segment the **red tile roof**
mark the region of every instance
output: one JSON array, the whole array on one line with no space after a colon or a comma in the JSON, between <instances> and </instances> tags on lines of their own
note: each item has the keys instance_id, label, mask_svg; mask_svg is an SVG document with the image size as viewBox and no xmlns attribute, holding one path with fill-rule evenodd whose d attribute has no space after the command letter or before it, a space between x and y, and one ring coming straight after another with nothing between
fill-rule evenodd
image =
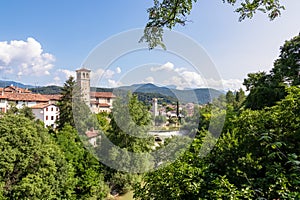
<instances>
[{"instance_id":1,"label":"red tile roof","mask_svg":"<svg viewBox=\"0 0 300 200\"><path fill-rule=\"evenodd\" d=\"M98 98L115 98L116 96L111 92L91 92L90 95L91 97Z\"/></svg>"},{"instance_id":2,"label":"red tile roof","mask_svg":"<svg viewBox=\"0 0 300 200\"><path fill-rule=\"evenodd\" d=\"M52 105L54 104L43 103L39 103L39 104L34 105L29 108L34 109L42 109Z\"/></svg>"},{"instance_id":3,"label":"red tile roof","mask_svg":"<svg viewBox=\"0 0 300 200\"><path fill-rule=\"evenodd\" d=\"M91 101L90 103L94 105L98 105L100 107L108 107L109 109L110 105L106 103L100 103L96 101Z\"/></svg>"},{"instance_id":4,"label":"red tile roof","mask_svg":"<svg viewBox=\"0 0 300 200\"><path fill-rule=\"evenodd\" d=\"M2 95L1 93L0 98L1 99L6 99L10 101L21 101L42 102L48 102L49 100L48 98L40 94L23 93L5 93Z\"/></svg>"},{"instance_id":5,"label":"red tile roof","mask_svg":"<svg viewBox=\"0 0 300 200\"><path fill-rule=\"evenodd\" d=\"M92 130L94 129L87 131L85 132L87 133L85 133L88 138L92 138L98 136L99 132L96 130Z\"/></svg>"},{"instance_id":6,"label":"red tile roof","mask_svg":"<svg viewBox=\"0 0 300 200\"><path fill-rule=\"evenodd\" d=\"M19 88L15 86L8 86L4 88L0 88L1 93L3 91L9 93L32 93L31 91L26 88L27 89L21 88Z\"/></svg>"}]
</instances>

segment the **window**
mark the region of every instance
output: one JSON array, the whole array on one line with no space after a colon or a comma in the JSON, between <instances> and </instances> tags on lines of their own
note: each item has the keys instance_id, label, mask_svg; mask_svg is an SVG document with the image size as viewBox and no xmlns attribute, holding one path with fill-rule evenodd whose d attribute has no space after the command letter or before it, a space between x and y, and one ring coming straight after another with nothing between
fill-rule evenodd
<instances>
[{"instance_id":1,"label":"window","mask_svg":"<svg viewBox=\"0 0 300 200\"><path fill-rule=\"evenodd\" d=\"M46 120L48 120L48 116L46 116Z\"/></svg>"},{"instance_id":2,"label":"window","mask_svg":"<svg viewBox=\"0 0 300 200\"><path fill-rule=\"evenodd\" d=\"M53 107L52 106L51 111L53 111Z\"/></svg>"},{"instance_id":3,"label":"window","mask_svg":"<svg viewBox=\"0 0 300 200\"><path fill-rule=\"evenodd\" d=\"M48 111L48 107L47 106L46 111Z\"/></svg>"},{"instance_id":4,"label":"window","mask_svg":"<svg viewBox=\"0 0 300 200\"><path fill-rule=\"evenodd\" d=\"M108 98L107 101L107 103L110 103L110 98Z\"/></svg>"},{"instance_id":5,"label":"window","mask_svg":"<svg viewBox=\"0 0 300 200\"><path fill-rule=\"evenodd\" d=\"M57 106L56 111L58 111L58 107Z\"/></svg>"},{"instance_id":6,"label":"window","mask_svg":"<svg viewBox=\"0 0 300 200\"><path fill-rule=\"evenodd\" d=\"M51 116L51 120L54 120L54 116Z\"/></svg>"}]
</instances>

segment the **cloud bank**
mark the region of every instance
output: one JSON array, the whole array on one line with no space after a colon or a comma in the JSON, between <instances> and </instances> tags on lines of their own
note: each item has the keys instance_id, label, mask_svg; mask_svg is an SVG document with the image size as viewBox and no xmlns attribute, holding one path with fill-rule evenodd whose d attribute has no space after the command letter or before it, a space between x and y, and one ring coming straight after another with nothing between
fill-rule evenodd
<instances>
[{"instance_id":1,"label":"cloud bank","mask_svg":"<svg viewBox=\"0 0 300 200\"><path fill-rule=\"evenodd\" d=\"M15 73L18 76L30 75L30 76L34 75L35 76L50 75L50 71L54 66L55 57L49 53L44 53L41 44L33 38L29 37L26 41L21 40L17 40L7 41L0 42L0 70L4 73L11 74Z\"/></svg>"},{"instance_id":2,"label":"cloud bank","mask_svg":"<svg viewBox=\"0 0 300 200\"><path fill-rule=\"evenodd\" d=\"M186 68L182 68L176 67L173 63L169 62L159 66L153 67L150 68L150 71L154 73L164 73L166 74L165 78L162 82L156 79L154 75L152 75L150 83L160 82L164 85L172 85L176 86L177 89L194 88L206 88L206 87L224 90L237 90L242 87L242 80L236 79L227 79L229 80L222 79L218 80L210 79L205 78L198 73L198 72L190 70Z\"/></svg>"}]
</instances>

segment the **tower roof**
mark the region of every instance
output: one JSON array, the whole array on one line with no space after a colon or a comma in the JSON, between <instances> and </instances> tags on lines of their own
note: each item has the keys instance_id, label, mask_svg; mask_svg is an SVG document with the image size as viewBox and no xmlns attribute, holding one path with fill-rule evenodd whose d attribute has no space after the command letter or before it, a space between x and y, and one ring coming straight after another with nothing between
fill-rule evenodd
<instances>
[{"instance_id":1,"label":"tower roof","mask_svg":"<svg viewBox=\"0 0 300 200\"><path fill-rule=\"evenodd\" d=\"M83 67L83 68L76 70L76 72L90 72L92 71L88 69Z\"/></svg>"}]
</instances>

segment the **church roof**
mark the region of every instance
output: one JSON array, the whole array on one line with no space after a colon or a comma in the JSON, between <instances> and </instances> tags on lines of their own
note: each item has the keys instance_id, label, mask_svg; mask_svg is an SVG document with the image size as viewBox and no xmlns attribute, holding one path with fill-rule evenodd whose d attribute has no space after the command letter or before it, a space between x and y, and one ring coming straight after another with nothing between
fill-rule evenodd
<instances>
[{"instance_id":1,"label":"church roof","mask_svg":"<svg viewBox=\"0 0 300 200\"><path fill-rule=\"evenodd\" d=\"M93 97L96 98L115 98L116 96L111 92L90 92L90 95L93 99Z\"/></svg>"},{"instance_id":2,"label":"church roof","mask_svg":"<svg viewBox=\"0 0 300 200\"><path fill-rule=\"evenodd\" d=\"M78 72L90 72L92 71L86 68L82 68L75 71Z\"/></svg>"}]
</instances>

